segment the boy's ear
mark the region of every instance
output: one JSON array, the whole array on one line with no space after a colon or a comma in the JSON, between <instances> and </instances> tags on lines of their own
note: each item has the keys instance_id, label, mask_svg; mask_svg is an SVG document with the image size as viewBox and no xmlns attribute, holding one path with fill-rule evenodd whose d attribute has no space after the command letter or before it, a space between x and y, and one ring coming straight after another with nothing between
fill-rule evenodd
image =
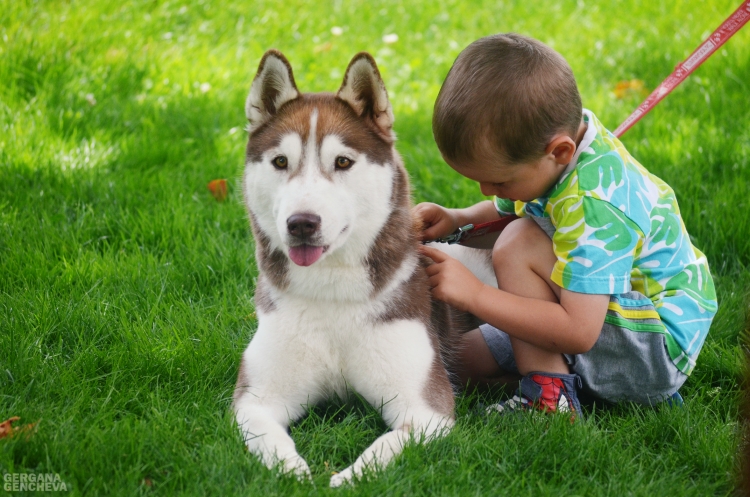
<instances>
[{"instance_id":1,"label":"boy's ear","mask_svg":"<svg viewBox=\"0 0 750 497\"><path fill-rule=\"evenodd\" d=\"M358 115L371 120L386 138L395 139L392 129L394 118L392 108L388 98L387 92L374 59L369 53L361 52L352 59L346 71L342 85L336 96L351 106Z\"/></svg>"},{"instance_id":2,"label":"boy's ear","mask_svg":"<svg viewBox=\"0 0 750 497\"><path fill-rule=\"evenodd\" d=\"M546 154L552 154L558 164L565 165L569 164L575 154L577 148L574 140L568 136L563 134L555 136L546 148Z\"/></svg>"},{"instance_id":3,"label":"boy's ear","mask_svg":"<svg viewBox=\"0 0 750 497\"><path fill-rule=\"evenodd\" d=\"M249 122L249 133L253 132L277 113L280 107L286 103L301 96L295 83L291 66L288 61L281 52L272 49L266 52L260 62L258 71L253 81L245 106L246 116Z\"/></svg>"}]
</instances>

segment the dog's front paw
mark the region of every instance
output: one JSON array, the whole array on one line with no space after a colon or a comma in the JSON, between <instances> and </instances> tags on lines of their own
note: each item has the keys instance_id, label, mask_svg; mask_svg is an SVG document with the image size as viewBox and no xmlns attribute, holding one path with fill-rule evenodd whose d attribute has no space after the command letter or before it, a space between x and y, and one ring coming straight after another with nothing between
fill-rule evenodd
<instances>
[{"instance_id":1,"label":"dog's front paw","mask_svg":"<svg viewBox=\"0 0 750 497\"><path fill-rule=\"evenodd\" d=\"M353 472L351 466L338 473L333 475L330 480L330 488L336 488L346 483L352 483Z\"/></svg>"},{"instance_id":2,"label":"dog's front paw","mask_svg":"<svg viewBox=\"0 0 750 497\"><path fill-rule=\"evenodd\" d=\"M298 455L294 457L288 458L283 461L282 471L286 474L292 474L296 476L299 481L311 481L311 473L308 465L304 459Z\"/></svg>"}]
</instances>

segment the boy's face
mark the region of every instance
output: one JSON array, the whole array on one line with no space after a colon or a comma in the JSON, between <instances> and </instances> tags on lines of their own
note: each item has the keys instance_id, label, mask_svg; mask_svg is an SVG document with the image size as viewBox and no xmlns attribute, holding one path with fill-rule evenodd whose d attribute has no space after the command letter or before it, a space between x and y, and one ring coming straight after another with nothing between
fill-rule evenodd
<instances>
[{"instance_id":1,"label":"boy's face","mask_svg":"<svg viewBox=\"0 0 750 497\"><path fill-rule=\"evenodd\" d=\"M538 159L518 164L509 164L497 150L480 155L488 159L467 164L463 164L447 161L458 173L479 183L482 193L487 196L495 196L515 201L520 200L526 202L542 197L553 187L564 173L585 133L587 126L582 123L575 139L563 133L558 134L553 137L547 146L543 156Z\"/></svg>"},{"instance_id":2,"label":"boy's face","mask_svg":"<svg viewBox=\"0 0 750 497\"><path fill-rule=\"evenodd\" d=\"M490 196L495 196L512 200L530 201L542 197L553 187L565 170L567 164L561 164L548 154L537 160L525 163L510 165L500 160L466 166L449 163L458 173L479 183L483 195Z\"/></svg>"}]
</instances>

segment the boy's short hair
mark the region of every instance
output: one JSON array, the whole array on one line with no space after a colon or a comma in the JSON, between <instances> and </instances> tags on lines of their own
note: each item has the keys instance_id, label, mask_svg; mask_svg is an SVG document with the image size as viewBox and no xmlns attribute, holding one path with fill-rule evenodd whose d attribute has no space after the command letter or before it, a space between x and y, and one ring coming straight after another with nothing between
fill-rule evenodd
<instances>
[{"instance_id":1,"label":"boy's short hair","mask_svg":"<svg viewBox=\"0 0 750 497\"><path fill-rule=\"evenodd\" d=\"M581 99L571 68L562 56L541 42L515 33L493 35L477 40L460 53L449 72L436 100L433 118L433 132L437 145L446 160L462 164L488 159L488 154L497 153L512 165L540 158L552 137L563 131L575 139L582 117Z\"/></svg>"}]
</instances>

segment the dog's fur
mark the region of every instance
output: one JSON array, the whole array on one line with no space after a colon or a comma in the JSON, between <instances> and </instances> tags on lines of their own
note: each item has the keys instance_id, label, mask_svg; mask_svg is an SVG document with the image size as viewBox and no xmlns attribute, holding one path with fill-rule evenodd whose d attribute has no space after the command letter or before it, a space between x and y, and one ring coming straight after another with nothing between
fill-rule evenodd
<instances>
[{"instance_id":1,"label":"dog's fur","mask_svg":"<svg viewBox=\"0 0 750 497\"><path fill-rule=\"evenodd\" d=\"M246 103L249 132L244 179L245 201L251 220L260 272L254 294L259 326L242 358L234 399L236 418L249 450L270 467L280 464L283 470L309 476L309 469L287 432L288 424L304 415L308 406L353 389L380 411L391 430L377 439L352 465L330 479L334 487L362 474L364 467L385 466L411 436L424 441L447 432L454 423L454 392L446 369L459 327L449 307L431 298L423 261L418 255L417 229L412 218L408 176L394 147L393 112L376 64L370 55L362 52L353 58L337 94L301 94L297 89L290 64L281 53L271 50L263 56ZM487 256L476 254L473 264L486 282L496 285Z\"/></svg>"}]
</instances>

